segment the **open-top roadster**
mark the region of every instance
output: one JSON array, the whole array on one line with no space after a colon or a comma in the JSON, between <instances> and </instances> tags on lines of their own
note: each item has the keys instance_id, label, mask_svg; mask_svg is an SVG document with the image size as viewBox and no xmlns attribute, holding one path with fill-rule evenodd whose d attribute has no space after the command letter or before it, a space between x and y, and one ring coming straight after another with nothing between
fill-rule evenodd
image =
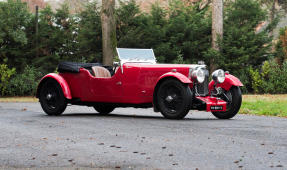
<instances>
[{"instance_id":1,"label":"open-top roadster","mask_svg":"<svg viewBox=\"0 0 287 170\"><path fill-rule=\"evenodd\" d=\"M107 114L113 111L117 107L129 107L144 108L153 107L155 112L161 112L164 117L171 119L181 119L185 117L190 110L202 110L212 112L217 118L224 119L229 119L236 115L240 108L242 99L240 87L242 84L237 78L228 73L220 69L212 73L212 81L208 84L209 73L205 65L185 64L156 64L156 60L152 49L130 49L118 48L117 50L120 61L113 66L104 66L98 63L80 63L64 62L59 64L58 69L59 74L51 73L43 77L39 84L36 96L38 97L44 111L49 115L59 115L63 113L68 104L93 106L99 114Z\"/></svg>"}]
</instances>

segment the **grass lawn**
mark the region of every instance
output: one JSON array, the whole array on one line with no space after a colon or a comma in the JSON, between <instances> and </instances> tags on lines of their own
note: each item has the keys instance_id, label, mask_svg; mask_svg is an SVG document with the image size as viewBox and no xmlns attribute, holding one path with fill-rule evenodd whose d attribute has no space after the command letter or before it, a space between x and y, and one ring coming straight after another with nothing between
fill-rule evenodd
<instances>
[{"instance_id":1,"label":"grass lawn","mask_svg":"<svg viewBox=\"0 0 287 170\"><path fill-rule=\"evenodd\" d=\"M241 114L266 115L269 116L275 116L286 117L287 119L287 95L243 95L243 100L241 108L239 112ZM0 96L0 102L38 102L38 99L34 97L7 97L1 98Z\"/></svg>"},{"instance_id":2,"label":"grass lawn","mask_svg":"<svg viewBox=\"0 0 287 170\"><path fill-rule=\"evenodd\" d=\"M0 102L38 102L38 99L34 97L0 97Z\"/></svg>"},{"instance_id":3,"label":"grass lawn","mask_svg":"<svg viewBox=\"0 0 287 170\"><path fill-rule=\"evenodd\" d=\"M287 117L287 95L244 95L242 104L241 108L239 112L241 114L248 114L261 115L274 116Z\"/></svg>"}]
</instances>

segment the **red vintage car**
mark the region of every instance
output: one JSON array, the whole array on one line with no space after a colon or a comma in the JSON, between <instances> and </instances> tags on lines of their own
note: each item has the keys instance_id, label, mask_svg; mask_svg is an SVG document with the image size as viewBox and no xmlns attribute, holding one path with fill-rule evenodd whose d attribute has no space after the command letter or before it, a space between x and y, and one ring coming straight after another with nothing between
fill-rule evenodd
<instances>
[{"instance_id":1,"label":"red vintage car","mask_svg":"<svg viewBox=\"0 0 287 170\"><path fill-rule=\"evenodd\" d=\"M164 117L171 119L181 119L185 117L190 110L203 110L208 112L212 112L215 117L222 119L228 119L234 117L238 112L241 106L242 98L240 86L243 86L239 79L228 73L220 69L213 72L212 77L213 81L209 82L209 73L204 64L156 64L156 60L152 49L132 49L118 48L117 51L120 62L114 64L114 66L105 66L98 63L80 63L64 62L59 64L58 69L59 74L51 73L43 77L38 86L36 95L44 111L49 115L59 115L63 113L66 108L67 104L91 106L100 114L104 115L110 113L117 107L127 107L144 108L153 107L155 112L161 112Z\"/></svg>"}]
</instances>

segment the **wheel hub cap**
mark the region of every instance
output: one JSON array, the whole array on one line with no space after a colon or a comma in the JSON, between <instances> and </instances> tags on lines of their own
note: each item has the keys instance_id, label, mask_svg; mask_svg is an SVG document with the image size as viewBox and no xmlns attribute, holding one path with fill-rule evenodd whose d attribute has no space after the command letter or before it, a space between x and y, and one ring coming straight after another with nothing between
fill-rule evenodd
<instances>
[{"instance_id":1,"label":"wheel hub cap","mask_svg":"<svg viewBox=\"0 0 287 170\"><path fill-rule=\"evenodd\" d=\"M164 99L168 102L172 102L176 97L175 93L174 95L169 95Z\"/></svg>"},{"instance_id":2,"label":"wheel hub cap","mask_svg":"<svg viewBox=\"0 0 287 170\"><path fill-rule=\"evenodd\" d=\"M48 99L46 100L51 100L52 96L52 94L47 94L46 98Z\"/></svg>"}]
</instances>

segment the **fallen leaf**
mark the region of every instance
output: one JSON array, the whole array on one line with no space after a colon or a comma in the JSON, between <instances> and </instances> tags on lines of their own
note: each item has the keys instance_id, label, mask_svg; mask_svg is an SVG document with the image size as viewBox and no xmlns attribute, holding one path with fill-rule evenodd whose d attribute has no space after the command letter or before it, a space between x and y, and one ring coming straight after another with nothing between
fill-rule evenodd
<instances>
[{"instance_id":1,"label":"fallen leaf","mask_svg":"<svg viewBox=\"0 0 287 170\"><path fill-rule=\"evenodd\" d=\"M234 161L234 163L239 163L238 159L237 161Z\"/></svg>"},{"instance_id":2,"label":"fallen leaf","mask_svg":"<svg viewBox=\"0 0 287 170\"><path fill-rule=\"evenodd\" d=\"M273 152L268 152L268 154L273 154Z\"/></svg>"},{"instance_id":3,"label":"fallen leaf","mask_svg":"<svg viewBox=\"0 0 287 170\"><path fill-rule=\"evenodd\" d=\"M53 154L50 156L58 156L58 154Z\"/></svg>"},{"instance_id":4,"label":"fallen leaf","mask_svg":"<svg viewBox=\"0 0 287 170\"><path fill-rule=\"evenodd\" d=\"M26 111L27 109L28 108L24 108L20 111Z\"/></svg>"}]
</instances>

